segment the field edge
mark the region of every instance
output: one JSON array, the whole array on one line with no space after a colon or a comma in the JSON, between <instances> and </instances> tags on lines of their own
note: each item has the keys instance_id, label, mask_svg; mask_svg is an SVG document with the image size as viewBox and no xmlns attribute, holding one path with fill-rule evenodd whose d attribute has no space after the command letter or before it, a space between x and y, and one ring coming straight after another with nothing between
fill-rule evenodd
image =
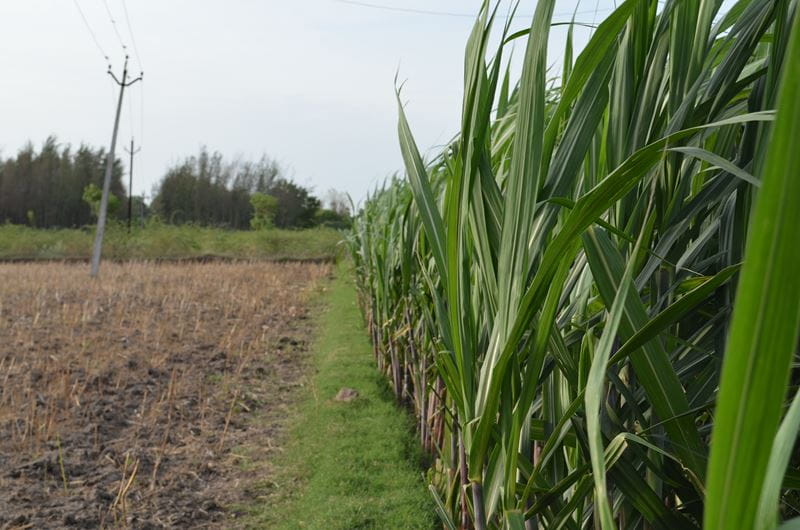
<instances>
[{"instance_id":1,"label":"field edge","mask_svg":"<svg viewBox=\"0 0 800 530\"><path fill-rule=\"evenodd\" d=\"M289 421L289 437L283 453L275 460L272 475L263 480L257 493L258 502L241 508L246 514L240 522L244 528L392 528L429 529L437 527L434 507L423 480L422 455L413 430L413 421L409 414L397 406L386 381L375 368L363 318L357 306L351 263L340 259L333 278L316 297L311 365L302 398ZM341 388L354 388L360 395L351 403L336 402L333 398Z\"/></svg>"}]
</instances>

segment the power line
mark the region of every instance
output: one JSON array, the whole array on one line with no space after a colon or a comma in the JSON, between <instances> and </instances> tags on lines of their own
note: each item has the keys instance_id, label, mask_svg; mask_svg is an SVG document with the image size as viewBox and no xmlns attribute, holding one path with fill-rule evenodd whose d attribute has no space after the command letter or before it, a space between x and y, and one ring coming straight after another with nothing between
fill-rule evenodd
<instances>
[{"instance_id":1,"label":"power line","mask_svg":"<svg viewBox=\"0 0 800 530\"><path fill-rule=\"evenodd\" d=\"M412 8L408 8L378 4L356 0L332 0L335 2L355 6L388 11L435 16L455 17L464 18L476 18L476 13L454 12L429 10ZM589 10L574 12L557 13L552 16L556 17L564 17L582 14L590 14L598 12L609 11L614 8L602 8L604 9ZM515 15L515 18L533 18L533 15L527 14Z\"/></svg>"},{"instance_id":2,"label":"power line","mask_svg":"<svg viewBox=\"0 0 800 530\"><path fill-rule=\"evenodd\" d=\"M475 18L475 14L460 13L428 10L390 6L375 4L353 0L334 0L335 2L368 8L399 12L437 16L464 17Z\"/></svg>"},{"instance_id":3,"label":"power line","mask_svg":"<svg viewBox=\"0 0 800 530\"><path fill-rule=\"evenodd\" d=\"M144 144L144 133L145 129L144 124L144 84L143 82L139 88L139 107L140 111L139 128L139 146L138 150L141 151ZM146 149L144 152L140 152L139 157L140 162L144 162L144 157L147 153ZM143 183L140 182L140 186L142 189L142 195L144 195ZM132 189L130 193L133 193Z\"/></svg>"},{"instance_id":4,"label":"power line","mask_svg":"<svg viewBox=\"0 0 800 530\"><path fill-rule=\"evenodd\" d=\"M108 55L100 44L95 33L92 28L87 19L84 12L79 4L78 0L72 0L77 9L83 21L85 26L89 33L95 45L107 63L111 63Z\"/></svg>"},{"instance_id":5,"label":"power line","mask_svg":"<svg viewBox=\"0 0 800 530\"><path fill-rule=\"evenodd\" d=\"M130 36L131 41L133 48L135 57L140 70L143 71L143 69L135 39L131 24L130 19L127 8L126 1L122 0L122 4L126 23Z\"/></svg>"},{"instance_id":6,"label":"power line","mask_svg":"<svg viewBox=\"0 0 800 530\"><path fill-rule=\"evenodd\" d=\"M140 113L139 120L139 128L140 146L144 145L145 135L145 114L144 109L145 105L144 88L144 83L142 83L139 88L139 109Z\"/></svg>"},{"instance_id":7,"label":"power line","mask_svg":"<svg viewBox=\"0 0 800 530\"><path fill-rule=\"evenodd\" d=\"M136 128L134 107L138 107L139 112L138 121L139 119L138 128L139 132L138 137L140 138L139 146L143 146L144 132L144 83L139 84L138 99L135 103L133 98L137 95L133 89L128 99L129 128L131 137L137 136L135 133Z\"/></svg>"},{"instance_id":8,"label":"power line","mask_svg":"<svg viewBox=\"0 0 800 530\"><path fill-rule=\"evenodd\" d=\"M143 66L141 60L127 7L126 0L121 0L124 16L130 39L133 49L136 62L141 72L143 72ZM140 146L137 152L142 150L140 149L144 139L144 84L139 85L139 111ZM132 138L134 135L134 126L133 97L133 93L129 101L129 115L131 134ZM132 189L128 193L133 194Z\"/></svg>"},{"instance_id":9,"label":"power line","mask_svg":"<svg viewBox=\"0 0 800 530\"><path fill-rule=\"evenodd\" d=\"M122 48L124 53L127 53L127 48L117 27L116 21L113 16L108 4L107 0L103 0L104 5L115 33Z\"/></svg>"},{"instance_id":10,"label":"power line","mask_svg":"<svg viewBox=\"0 0 800 530\"><path fill-rule=\"evenodd\" d=\"M144 87L144 82L139 88L140 100L140 145L144 144L145 136L145 115L144 108L145 104Z\"/></svg>"},{"instance_id":11,"label":"power line","mask_svg":"<svg viewBox=\"0 0 800 530\"><path fill-rule=\"evenodd\" d=\"M133 94L131 94L128 99L129 113L129 119L128 117L130 132L130 136L134 138L134 125L133 102Z\"/></svg>"},{"instance_id":12,"label":"power line","mask_svg":"<svg viewBox=\"0 0 800 530\"><path fill-rule=\"evenodd\" d=\"M597 8L598 10L600 0L596 0L595 7L595 11L593 15L592 22L592 24L595 24L597 16ZM592 28L591 33L593 36L594 30Z\"/></svg>"},{"instance_id":13,"label":"power line","mask_svg":"<svg viewBox=\"0 0 800 530\"><path fill-rule=\"evenodd\" d=\"M109 91L110 97L111 106L113 109L113 106L116 101L116 85L114 82L114 80L109 77L108 80L108 85L110 89L110 93ZM110 64L109 67L110 69Z\"/></svg>"}]
</instances>

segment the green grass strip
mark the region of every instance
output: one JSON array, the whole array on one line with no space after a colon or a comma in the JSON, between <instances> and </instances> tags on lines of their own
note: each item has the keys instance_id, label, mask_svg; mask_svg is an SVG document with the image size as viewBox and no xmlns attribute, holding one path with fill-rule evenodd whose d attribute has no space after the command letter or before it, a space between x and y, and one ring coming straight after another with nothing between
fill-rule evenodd
<instances>
[{"instance_id":1,"label":"green grass strip","mask_svg":"<svg viewBox=\"0 0 800 530\"><path fill-rule=\"evenodd\" d=\"M313 348L315 371L293 424L286 450L278 460L276 476L272 477L265 503L254 509L247 527L260 528L366 529L375 528L431 529L436 527L435 508L425 488L420 465L421 457L409 415L398 409L385 381L375 368L371 348L356 301L355 291L348 262L338 266L336 276L321 297L322 307L317 316L317 333ZM359 397L350 404L332 400L342 387L357 389Z\"/></svg>"},{"instance_id":2,"label":"green grass strip","mask_svg":"<svg viewBox=\"0 0 800 530\"><path fill-rule=\"evenodd\" d=\"M339 253L338 243L342 240L342 234L336 230L324 227L300 230L269 229L265 230L227 230L219 228L184 225L170 225L151 221L143 228L135 227L130 235L121 223L113 223L107 227L103 248L103 259L185 259L203 257L279 260L303 260L334 259ZM91 255L94 233L93 228L75 229L37 229L20 225L0 224L0 260L48 260L57 259L73 260L88 259Z\"/></svg>"}]
</instances>

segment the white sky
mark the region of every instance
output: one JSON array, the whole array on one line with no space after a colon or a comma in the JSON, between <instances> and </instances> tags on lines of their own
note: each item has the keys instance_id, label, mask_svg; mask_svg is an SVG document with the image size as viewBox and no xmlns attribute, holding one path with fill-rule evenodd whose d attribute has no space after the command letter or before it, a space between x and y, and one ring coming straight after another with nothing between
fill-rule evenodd
<instances>
[{"instance_id":1,"label":"white sky","mask_svg":"<svg viewBox=\"0 0 800 530\"><path fill-rule=\"evenodd\" d=\"M280 161L298 182L312 187L320 196L331 187L349 192L357 201L388 175L402 168L396 133L397 112L393 89L396 71L406 83L403 94L412 128L423 151L449 140L459 127L464 46L473 22L472 17L442 16L376 9L329 0L125 0L146 79L126 93L117 155L127 162L126 147L132 132L143 148L135 162L134 193L150 193L168 165L197 152L202 144L229 157L259 158L263 152ZM52 133L63 143L109 145L117 93L106 71L106 64L85 26L73 0L1 0L0 13L0 155L10 156L31 139L37 146ZM119 74L123 54L102 0L77 0L97 37ZM368 0L385 6L469 14L478 11L479 0ZM610 12L611 0L583 0L577 20L585 22L599 21ZM132 57L132 72L138 72L121 0L106 0ZM555 69L559 69L566 28L554 28L550 53ZM555 20L568 20L578 0L558 0ZM522 15L533 13L535 0L522 0L519 10ZM589 30L576 29L576 46L585 42ZM521 17L515 24L521 28L531 21Z\"/></svg>"}]
</instances>

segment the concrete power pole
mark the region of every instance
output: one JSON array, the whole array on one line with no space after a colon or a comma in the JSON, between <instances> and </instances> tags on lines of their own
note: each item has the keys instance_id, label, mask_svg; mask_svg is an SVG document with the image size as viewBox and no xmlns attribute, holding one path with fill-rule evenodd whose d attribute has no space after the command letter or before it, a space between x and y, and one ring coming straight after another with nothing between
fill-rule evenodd
<instances>
[{"instance_id":1,"label":"concrete power pole","mask_svg":"<svg viewBox=\"0 0 800 530\"><path fill-rule=\"evenodd\" d=\"M141 151L141 147L134 149L134 140L135 139L131 138L131 144L130 149L125 149L130 155L129 175L128 202L128 213L127 226L129 235L131 231L132 215L132 202L133 194L132 185L133 169L134 155Z\"/></svg>"},{"instance_id":2,"label":"concrete power pole","mask_svg":"<svg viewBox=\"0 0 800 530\"><path fill-rule=\"evenodd\" d=\"M109 74L120 87L120 91L114 125L110 149L107 160L103 186L102 195L98 217L97 229L92 256L90 277L94 278L98 276L99 270L101 254L106 222L112 172L115 158L115 150L120 116L124 92L125 88L130 86L142 79L142 75L132 81L127 82L127 71L128 57L126 56L121 82L109 68Z\"/></svg>"}]
</instances>

